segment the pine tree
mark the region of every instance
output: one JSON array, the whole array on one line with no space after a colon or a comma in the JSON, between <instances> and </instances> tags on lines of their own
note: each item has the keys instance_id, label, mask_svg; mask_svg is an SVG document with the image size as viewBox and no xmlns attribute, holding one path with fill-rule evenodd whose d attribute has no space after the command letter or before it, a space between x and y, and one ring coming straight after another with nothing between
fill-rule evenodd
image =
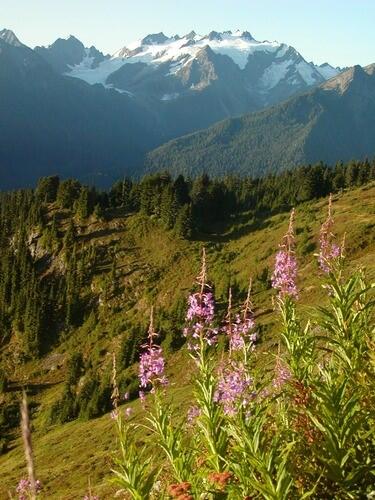
<instances>
[{"instance_id":1,"label":"pine tree","mask_svg":"<svg viewBox=\"0 0 375 500\"><path fill-rule=\"evenodd\" d=\"M89 190L87 187L83 186L80 191L80 194L78 200L76 201L75 208L75 212L79 219L81 220L85 220L91 213L92 212L92 208L90 202Z\"/></svg>"},{"instance_id":2,"label":"pine tree","mask_svg":"<svg viewBox=\"0 0 375 500\"><path fill-rule=\"evenodd\" d=\"M176 196L170 185L164 188L162 193L160 207L160 218L167 230L168 229L172 229L175 223L178 210L178 204Z\"/></svg>"},{"instance_id":3,"label":"pine tree","mask_svg":"<svg viewBox=\"0 0 375 500\"><path fill-rule=\"evenodd\" d=\"M193 226L191 210L191 205L184 205L179 209L176 220L175 227L175 231L178 236L185 239L191 239L193 232Z\"/></svg>"},{"instance_id":4,"label":"pine tree","mask_svg":"<svg viewBox=\"0 0 375 500\"><path fill-rule=\"evenodd\" d=\"M72 179L68 179L61 182L59 185L57 193L57 201L58 205L62 208L68 208L72 209L75 201L79 198L81 190L81 184L76 180Z\"/></svg>"},{"instance_id":5,"label":"pine tree","mask_svg":"<svg viewBox=\"0 0 375 500\"><path fill-rule=\"evenodd\" d=\"M50 203L56 201L57 194L59 186L60 181L58 176L51 176L45 177L39 179L36 190L36 199L41 202Z\"/></svg>"},{"instance_id":6,"label":"pine tree","mask_svg":"<svg viewBox=\"0 0 375 500\"><path fill-rule=\"evenodd\" d=\"M64 237L63 241L64 249L68 249L72 248L75 242L76 238L76 230L73 219L71 218L70 217L69 225Z\"/></svg>"}]
</instances>

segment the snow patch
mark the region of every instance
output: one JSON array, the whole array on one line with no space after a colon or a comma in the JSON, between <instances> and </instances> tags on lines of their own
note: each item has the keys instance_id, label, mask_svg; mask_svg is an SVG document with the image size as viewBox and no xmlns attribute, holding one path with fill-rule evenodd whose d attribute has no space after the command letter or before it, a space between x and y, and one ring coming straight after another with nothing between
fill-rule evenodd
<instances>
[{"instance_id":1,"label":"snow patch","mask_svg":"<svg viewBox=\"0 0 375 500\"><path fill-rule=\"evenodd\" d=\"M263 88L269 89L274 88L281 80L285 78L289 69L293 64L293 60L287 60L278 63L274 62L265 70L261 78L261 84Z\"/></svg>"},{"instance_id":2,"label":"snow patch","mask_svg":"<svg viewBox=\"0 0 375 500\"><path fill-rule=\"evenodd\" d=\"M116 87L112 84L106 84L103 86L107 89L114 90L118 92L119 93L128 95L130 97L134 97L134 95L132 92L122 89L120 89Z\"/></svg>"},{"instance_id":3,"label":"snow patch","mask_svg":"<svg viewBox=\"0 0 375 500\"><path fill-rule=\"evenodd\" d=\"M281 58L285 56L288 51L290 47L289 46L285 44L281 44L280 48L278 49L276 54L276 58Z\"/></svg>"},{"instance_id":4,"label":"snow patch","mask_svg":"<svg viewBox=\"0 0 375 500\"><path fill-rule=\"evenodd\" d=\"M319 80L314 67L310 66L307 62L303 61L301 61L296 65L296 69L300 75L307 85L311 85L316 84Z\"/></svg>"},{"instance_id":5,"label":"snow patch","mask_svg":"<svg viewBox=\"0 0 375 500\"><path fill-rule=\"evenodd\" d=\"M338 75L340 71L328 64L323 64L319 66L315 66L316 71L326 80L330 79Z\"/></svg>"},{"instance_id":6,"label":"snow patch","mask_svg":"<svg viewBox=\"0 0 375 500\"><path fill-rule=\"evenodd\" d=\"M178 98L179 97L179 93L171 93L169 94L164 94L161 98L160 100L163 101L170 101Z\"/></svg>"},{"instance_id":7,"label":"snow patch","mask_svg":"<svg viewBox=\"0 0 375 500\"><path fill-rule=\"evenodd\" d=\"M97 83L105 85L107 79L110 74L119 69L124 63L123 59L108 59L100 63L96 68L92 69L91 65L92 65L94 58L86 56L80 64L72 67L71 71L64 73L68 76L81 79L88 83L92 85Z\"/></svg>"}]
</instances>

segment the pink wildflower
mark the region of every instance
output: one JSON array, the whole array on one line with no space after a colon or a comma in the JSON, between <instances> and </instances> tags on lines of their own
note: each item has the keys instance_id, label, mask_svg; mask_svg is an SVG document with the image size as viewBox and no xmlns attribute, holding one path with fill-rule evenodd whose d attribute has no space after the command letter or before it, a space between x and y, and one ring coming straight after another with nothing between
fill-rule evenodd
<instances>
[{"instance_id":1,"label":"pink wildflower","mask_svg":"<svg viewBox=\"0 0 375 500\"><path fill-rule=\"evenodd\" d=\"M125 409L125 416L128 418L130 418L131 414L132 416L133 410L131 407L129 407Z\"/></svg>"},{"instance_id":2,"label":"pink wildflower","mask_svg":"<svg viewBox=\"0 0 375 500\"><path fill-rule=\"evenodd\" d=\"M214 396L214 401L219 403L223 406L224 414L231 416L235 415L240 407L246 407L253 396L250 390L252 384L252 380L241 365L232 364L222 369L219 374L217 386Z\"/></svg>"},{"instance_id":3,"label":"pink wildflower","mask_svg":"<svg viewBox=\"0 0 375 500\"><path fill-rule=\"evenodd\" d=\"M215 304L213 294L209 289L207 282L206 262L205 251L203 248L202 265L201 272L197 278L197 282L200 287L200 291L190 295L188 299L188 308L186 318L189 324L183 331L184 336L188 338L188 346L190 350L197 351L200 347L197 340L202 339L209 345L213 345L217 339L218 330L212 327L212 322L214 318L214 312Z\"/></svg>"},{"instance_id":4,"label":"pink wildflower","mask_svg":"<svg viewBox=\"0 0 375 500\"><path fill-rule=\"evenodd\" d=\"M297 260L296 262L294 247L295 247L294 226L295 211L293 209L290 216L290 220L288 230L284 237L282 242L276 255L274 271L272 277L272 284L273 288L279 291L279 297L282 298L289 296L293 298L298 298L298 292L296 284L297 272Z\"/></svg>"},{"instance_id":5,"label":"pink wildflower","mask_svg":"<svg viewBox=\"0 0 375 500\"><path fill-rule=\"evenodd\" d=\"M166 379L164 375L165 363L162 352L162 348L159 346L149 345L144 353L142 353L140 359L139 372L140 386L143 388L147 388L148 385L157 382L157 381L164 385L166 383Z\"/></svg>"},{"instance_id":6,"label":"pink wildflower","mask_svg":"<svg viewBox=\"0 0 375 500\"><path fill-rule=\"evenodd\" d=\"M249 343L253 348L257 338L257 333L253 331L255 326L255 323L252 310L252 306L250 298L251 290L251 279L249 284L247 297L242 310L241 314L236 314L234 323L232 320L232 314L231 310L232 304L232 296L231 289L229 290L228 309L226 320L227 325L223 329L229 338L229 342L230 352L243 349Z\"/></svg>"},{"instance_id":7,"label":"pink wildflower","mask_svg":"<svg viewBox=\"0 0 375 500\"><path fill-rule=\"evenodd\" d=\"M19 482L17 486L16 491L18 495L18 499L21 500L26 500L31 497L30 496L32 492L32 484L30 480L25 478L24 478L19 481ZM41 490L42 488L40 480L36 480L35 483L35 493L38 494Z\"/></svg>"},{"instance_id":8,"label":"pink wildflower","mask_svg":"<svg viewBox=\"0 0 375 500\"><path fill-rule=\"evenodd\" d=\"M165 363L163 355L162 348L153 343L153 338L158 336L154 331L153 322L153 310L151 309L149 332L148 336L149 342L144 346L145 350L140 357L139 372L140 388L146 388L150 383L153 387L157 384L166 385L168 381L164 373L165 367Z\"/></svg>"},{"instance_id":9,"label":"pink wildflower","mask_svg":"<svg viewBox=\"0 0 375 500\"><path fill-rule=\"evenodd\" d=\"M189 425L192 425L199 416L200 416L201 412L200 408L197 406L191 406L188 410L187 416L187 420Z\"/></svg>"},{"instance_id":10,"label":"pink wildflower","mask_svg":"<svg viewBox=\"0 0 375 500\"><path fill-rule=\"evenodd\" d=\"M336 259L341 256L342 252L342 248L333 241L335 237L332 231L334 224L334 220L332 214L332 194L329 197L328 211L328 215L326 221L322 225L320 231L319 239L320 245L320 251L318 255L318 260L320 267L323 272L328 273L331 271L332 262Z\"/></svg>"}]
</instances>

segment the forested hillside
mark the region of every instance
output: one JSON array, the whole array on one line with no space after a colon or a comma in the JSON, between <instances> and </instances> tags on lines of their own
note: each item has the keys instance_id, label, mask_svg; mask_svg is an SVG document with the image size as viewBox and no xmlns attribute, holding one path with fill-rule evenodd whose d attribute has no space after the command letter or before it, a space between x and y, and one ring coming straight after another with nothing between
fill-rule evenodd
<instances>
[{"instance_id":1,"label":"forested hillside","mask_svg":"<svg viewBox=\"0 0 375 500\"><path fill-rule=\"evenodd\" d=\"M263 343L272 345L277 332L269 314L271 310L270 280L275 252L291 207L296 206L297 252L301 270L301 303L307 306L322 299L312 261L316 246L317 229L325 215L326 196L333 191L336 231L341 237L346 233L346 252L353 266L363 265L374 276L374 196L375 162L365 161L339 165L334 168L321 164L259 179L232 177L211 179L206 175L195 179L173 178L167 173L148 176L136 183L123 178L106 193L84 186L74 180L60 181L58 177L41 178L36 189L2 193L0 197L0 241L1 253L0 298L1 440L0 475L5 478L0 487L2 496L16 484L23 463L18 438L18 404L21 387L25 386L30 397L35 433L37 466L48 496L62 495L66 498L76 498L87 490L88 476L99 493L112 491L105 484L105 477L110 469L109 458L113 445L108 416L91 420L111 410L111 352L117 352L120 390L137 399L138 383L135 372L140 346L146 339L149 309L155 306L155 324L170 360L169 371L172 379L189 386L189 377L183 374L187 359L179 349L185 341L181 334L186 314L186 298L199 268L200 249L206 247L210 280L214 282L219 315L225 316L228 287L232 286L234 303L240 303L245 296L249 274L253 277L255 311ZM78 437L84 441L90 438L92 449L82 450L79 465L69 447ZM55 463L53 476L48 473L52 459ZM175 396L184 401L183 390Z\"/></svg>"},{"instance_id":2,"label":"forested hillside","mask_svg":"<svg viewBox=\"0 0 375 500\"><path fill-rule=\"evenodd\" d=\"M291 167L316 162L320 160L333 164L339 161L349 161L353 158L359 159L374 155L375 78L374 64L363 68L357 66L349 69L309 92L297 95L286 101L256 113L249 113L239 117L225 120L206 129L171 141L159 147L147 155L146 164L147 171L159 171L165 168L176 174L197 175L205 172L214 175L235 173L245 175L257 176L280 172Z\"/></svg>"}]
</instances>

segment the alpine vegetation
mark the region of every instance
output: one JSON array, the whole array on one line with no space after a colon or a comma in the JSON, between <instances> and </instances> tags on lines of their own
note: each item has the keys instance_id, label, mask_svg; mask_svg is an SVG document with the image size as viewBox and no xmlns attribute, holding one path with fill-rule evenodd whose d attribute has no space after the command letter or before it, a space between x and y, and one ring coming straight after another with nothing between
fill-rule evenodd
<instances>
[{"instance_id":1,"label":"alpine vegetation","mask_svg":"<svg viewBox=\"0 0 375 500\"><path fill-rule=\"evenodd\" d=\"M144 415L135 424L129 410L121 411L114 369L114 418L118 433L120 450L114 455L113 480L122 496L137 499L234 499L371 498L375 493L375 418L374 297L375 283L368 284L363 270L350 270L345 261L344 246L335 242L331 197L327 219L321 227L316 269L327 297L327 305L307 310L298 306L298 262L295 227L296 212L292 210L288 227L276 255L272 284L275 292L274 311L278 326L277 344L266 347L257 329L256 306L252 303L250 282L247 296L243 306L234 303L230 288L227 312L221 320L215 301L215 287L209 278L205 251L203 249L201 269L189 297L184 331L193 381L191 403L187 411L173 404L165 372L167 366L154 327L152 310L147 343L140 354L139 379Z\"/></svg>"}]
</instances>

